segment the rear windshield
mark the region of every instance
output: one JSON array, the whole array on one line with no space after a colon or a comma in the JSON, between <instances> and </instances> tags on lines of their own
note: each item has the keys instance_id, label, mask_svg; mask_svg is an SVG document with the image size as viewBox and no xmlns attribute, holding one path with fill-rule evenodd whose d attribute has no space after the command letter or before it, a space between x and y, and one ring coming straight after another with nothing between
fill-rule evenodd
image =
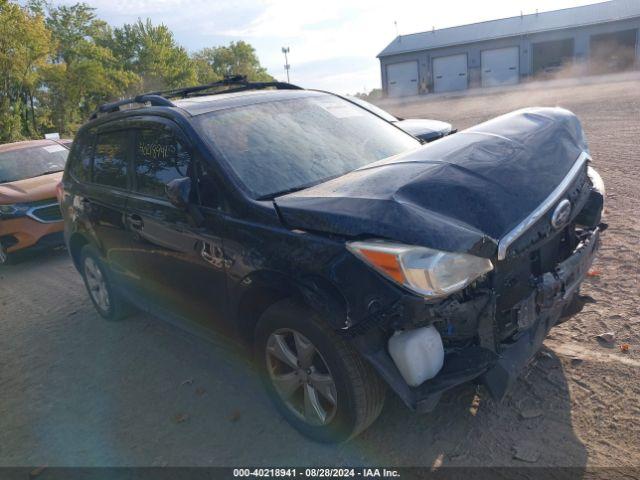
<instances>
[{"instance_id":1,"label":"rear windshield","mask_svg":"<svg viewBox=\"0 0 640 480\"><path fill-rule=\"evenodd\" d=\"M68 154L68 149L58 144L45 146L25 148L6 152L0 152L0 183L16 181L52 173L63 171Z\"/></svg>"},{"instance_id":2,"label":"rear windshield","mask_svg":"<svg viewBox=\"0 0 640 480\"><path fill-rule=\"evenodd\" d=\"M310 97L256 104L213 112L196 117L196 125L203 136L219 150L227 163L255 198L268 198L317 184L377 161L419 147L420 143L409 135L367 111L340 98L328 94Z\"/></svg>"}]
</instances>

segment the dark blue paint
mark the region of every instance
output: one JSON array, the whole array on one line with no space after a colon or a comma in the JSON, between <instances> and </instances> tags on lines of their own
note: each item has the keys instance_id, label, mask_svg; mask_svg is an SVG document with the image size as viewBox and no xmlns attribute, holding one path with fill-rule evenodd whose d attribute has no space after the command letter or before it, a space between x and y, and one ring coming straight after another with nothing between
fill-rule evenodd
<instances>
[{"instance_id":1,"label":"dark blue paint","mask_svg":"<svg viewBox=\"0 0 640 480\"><path fill-rule=\"evenodd\" d=\"M578 119L568 111L560 109L529 109L506 115L424 146L417 150L381 161L320 185L276 199L276 203L286 224L293 228L308 229L355 237L378 237L449 251L469 252L490 258L495 255L497 241L533 211L558 185L586 147Z\"/></svg>"}]
</instances>

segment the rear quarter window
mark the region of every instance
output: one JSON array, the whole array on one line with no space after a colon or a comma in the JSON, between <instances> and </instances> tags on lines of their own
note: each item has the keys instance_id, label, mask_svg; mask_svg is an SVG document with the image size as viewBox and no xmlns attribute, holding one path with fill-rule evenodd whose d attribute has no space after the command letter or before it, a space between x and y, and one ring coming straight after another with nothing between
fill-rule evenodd
<instances>
[{"instance_id":1,"label":"rear quarter window","mask_svg":"<svg viewBox=\"0 0 640 480\"><path fill-rule=\"evenodd\" d=\"M95 149L93 168L93 183L115 187L123 189L127 189L127 149L129 141L129 136L127 131L112 131L98 134Z\"/></svg>"},{"instance_id":2,"label":"rear quarter window","mask_svg":"<svg viewBox=\"0 0 640 480\"><path fill-rule=\"evenodd\" d=\"M69 157L69 172L73 178L79 181L91 181L91 168L94 150L94 136L86 134L76 138L71 147L71 151Z\"/></svg>"}]
</instances>

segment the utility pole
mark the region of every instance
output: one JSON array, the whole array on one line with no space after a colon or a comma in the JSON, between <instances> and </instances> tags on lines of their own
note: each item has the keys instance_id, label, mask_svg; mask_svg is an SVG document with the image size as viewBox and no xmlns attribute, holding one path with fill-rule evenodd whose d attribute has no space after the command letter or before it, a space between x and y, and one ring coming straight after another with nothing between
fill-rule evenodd
<instances>
[{"instance_id":1,"label":"utility pole","mask_svg":"<svg viewBox=\"0 0 640 480\"><path fill-rule=\"evenodd\" d=\"M284 54L285 58L285 63L284 67L286 71L287 79L287 83L290 83L290 79L289 74L290 66L288 62L288 53L290 52L290 48L288 47L282 47L282 53Z\"/></svg>"}]
</instances>

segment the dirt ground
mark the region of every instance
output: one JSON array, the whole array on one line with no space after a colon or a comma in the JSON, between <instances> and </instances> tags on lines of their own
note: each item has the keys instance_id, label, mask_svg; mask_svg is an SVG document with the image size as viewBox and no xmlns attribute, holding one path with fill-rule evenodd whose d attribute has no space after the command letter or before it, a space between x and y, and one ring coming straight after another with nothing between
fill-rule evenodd
<instances>
[{"instance_id":1,"label":"dirt ground","mask_svg":"<svg viewBox=\"0 0 640 480\"><path fill-rule=\"evenodd\" d=\"M329 446L311 443L291 429L272 409L243 351L221 340L198 338L142 313L120 323L106 323L94 312L79 277L64 251L34 256L0 271L0 466L10 466L287 465L504 466L640 466L640 222L640 82L636 81L436 100L389 108L397 116L444 119L461 129L516 108L532 105L559 105L573 110L583 120L596 166L607 186L606 220L610 226L594 269L582 292L596 299L580 315L553 330L542 352L523 375L511 396L500 405L492 401L484 390L465 385L448 393L432 414L413 415L390 393L380 419L361 436L347 445ZM617 338L610 348L599 344L594 335L613 331ZM632 351L623 354L617 345L629 343ZM471 408L477 393L480 407Z\"/></svg>"}]
</instances>

